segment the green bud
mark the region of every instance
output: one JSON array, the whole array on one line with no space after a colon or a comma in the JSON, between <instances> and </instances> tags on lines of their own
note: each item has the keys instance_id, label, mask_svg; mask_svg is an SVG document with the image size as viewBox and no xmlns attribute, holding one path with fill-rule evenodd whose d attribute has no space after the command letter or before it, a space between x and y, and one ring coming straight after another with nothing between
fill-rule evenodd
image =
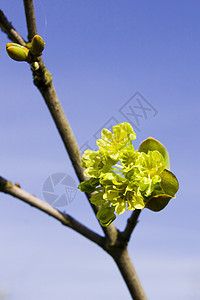
<instances>
[{"instance_id":1,"label":"green bud","mask_svg":"<svg viewBox=\"0 0 200 300\"><path fill-rule=\"evenodd\" d=\"M35 56L39 56L41 55L43 50L44 50L45 44L41 36L37 35L35 35L32 40L30 45L30 49L31 53Z\"/></svg>"},{"instance_id":2,"label":"green bud","mask_svg":"<svg viewBox=\"0 0 200 300\"><path fill-rule=\"evenodd\" d=\"M6 50L8 54L13 60L18 61L27 61L29 54L29 50L27 48L16 43L7 43L6 46Z\"/></svg>"},{"instance_id":3,"label":"green bud","mask_svg":"<svg viewBox=\"0 0 200 300\"><path fill-rule=\"evenodd\" d=\"M39 63L38 62L35 62L31 63L31 68L33 71L37 71L39 68Z\"/></svg>"}]
</instances>

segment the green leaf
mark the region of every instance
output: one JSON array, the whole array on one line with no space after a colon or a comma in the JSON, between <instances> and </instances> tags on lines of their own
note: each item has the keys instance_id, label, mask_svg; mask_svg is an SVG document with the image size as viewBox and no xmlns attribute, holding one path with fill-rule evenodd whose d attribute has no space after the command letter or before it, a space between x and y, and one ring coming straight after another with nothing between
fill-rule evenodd
<instances>
[{"instance_id":1,"label":"green leaf","mask_svg":"<svg viewBox=\"0 0 200 300\"><path fill-rule=\"evenodd\" d=\"M105 202L105 200L103 198L103 192L98 192L100 193L93 194L91 198L90 197L90 202L95 205L98 206L100 206L104 204Z\"/></svg>"},{"instance_id":2,"label":"green leaf","mask_svg":"<svg viewBox=\"0 0 200 300\"><path fill-rule=\"evenodd\" d=\"M114 207L102 206L104 207L101 207L99 211L97 213L97 217L101 225L105 227L109 225L114 221L116 217L114 213L115 209Z\"/></svg>"},{"instance_id":3,"label":"green leaf","mask_svg":"<svg viewBox=\"0 0 200 300\"><path fill-rule=\"evenodd\" d=\"M160 192L160 194L155 195L149 199L145 206L147 208L153 211L157 212L165 208L165 207L169 202L172 199L170 198L174 198L177 191L178 191L179 187L178 181L173 173L167 170L165 170L160 174L161 180L160 185L162 189ZM164 192L162 195L161 193L164 191Z\"/></svg>"},{"instance_id":4,"label":"green leaf","mask_svg":"<svg viewBox=\"0 0 200 300\"><path fill-rule=\"evenodd\" d=\"M91 178L88 180L84 181L80 184L79 184L78 188L83 192L86 192L90 193L94 192L96 188L99 184L99 179L95 178Z\"/></svg>"},{"instance_id":5,"label":"green leaf","mask_svg":"<svg viewBox=\"0 0 200 300\"><path fill-rule=\"evenodd\" d=\"M149 149L151 151L155 150L159 151L162 155L166 163L166 169L169 170L170 170L170 166L169 155L167 150L160 142L155 139L151 137L148 138L142 142L139 148L139 152L141 152L148 153Z\"/></svg>"},{"instance_id":6,"label":"green leaf","mask_svg":"<svg viewBox=\"0 0 200 300\"><path fill-rule=\"evenodd\" d=\"M160 178L161 176L161 186L165 193L166 194L170 195L170 196L174 197L179 188L179 184L177 179L173 173L167 170L165 170L161 173Z\"/></svg>"},{"instance_id":7,"label":"green leaf","mask_svg":"<svg viewBox=\"0 0 200 300\"><path fill-rule=\"evenodd\" d=\"M165 207L169 202L172 197L170 195L164 194L160 194L162 195L157 195L150 198L145 206L145 208L147 208L155 212L161 211L161 210L165 208Z\"/></svg>"}]
</instances>

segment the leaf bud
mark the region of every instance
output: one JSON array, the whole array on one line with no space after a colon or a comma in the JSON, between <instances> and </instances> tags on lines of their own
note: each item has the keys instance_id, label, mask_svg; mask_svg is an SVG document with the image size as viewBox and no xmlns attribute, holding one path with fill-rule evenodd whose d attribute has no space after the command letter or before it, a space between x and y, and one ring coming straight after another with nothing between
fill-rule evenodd
<instances>
[{"instance_id":1,"label":"leaf bud","mask_svg":"<svg viewBox=\"0 0 200 300\"><path fill-rule=\"evenodd\" d=\"M6 46L6 50L8 54L13 60L18 61L27 61L29 54L29 50L27 48L16 43L7 43Z\"/></svg>"},{"instance_id":2,"label":"leaf bud","mask_svg":"<svg viewBox=\"0 0 200 300\"><path fill-rule=\"evenodd\" d=\"M39 63L38 62L35 62L31 63L31 68L33 71L37 71L39 68Z\"/></svg>"},{"instance_id":3,"label":"leaf bud","mask_svg":"<svg viewBox=\"0 0 200 300\"><path fill-rule=\"evenodd\" d=\"M35 35L32 40L30 45L30 49L31 53L35 56L39 56L41 55L43 50L44 50L45 44L41 36L37 35Z\"/></svg>"}]
</instances>

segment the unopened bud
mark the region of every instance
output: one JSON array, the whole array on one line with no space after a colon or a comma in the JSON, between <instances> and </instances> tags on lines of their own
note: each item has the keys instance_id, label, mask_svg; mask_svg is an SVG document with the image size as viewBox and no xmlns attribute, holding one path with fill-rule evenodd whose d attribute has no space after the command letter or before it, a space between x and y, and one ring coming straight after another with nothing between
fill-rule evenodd
<instances>
[{"instance_id":1,"label":"unopened bud","mask_svg":"<svg viewBox=\"0 0 200 300\"><path fill-rule=\"evenodd\" d=\"M26 61L28 58L29 54L29 50L27 48L16 43L7 43L6 46L6 50L8 54L13 60L18 61Z\"/></svg>"},{"instance_id":2,"label":"unopened bud","mask_svg":"<svg viewBox=\"0 0 200 300\"><path fill-rule=\"evenodd\" d=\"M31 63L31 68L33 71L37 71L39 68L39 63L38 62L35 62Z\"/></svg>"},{"instance_id":3,"label":"unopened bud","mask_svg":"<svg viewBox=\"0 0 200 300\"><path fill-rule=\"evenodd\" d=\"M41 36L37 35L35 35L32 40L31 42L30 49L31 53L35 56L39 56L41 55L43 50L44 50L45 44Z\"/></svg>"}]
</instances>

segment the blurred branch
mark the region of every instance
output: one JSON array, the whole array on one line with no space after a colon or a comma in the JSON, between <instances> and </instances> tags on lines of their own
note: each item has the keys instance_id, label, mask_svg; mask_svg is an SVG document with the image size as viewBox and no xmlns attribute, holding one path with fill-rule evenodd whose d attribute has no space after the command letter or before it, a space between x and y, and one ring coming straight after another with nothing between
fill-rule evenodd
<instances>
[{"instance_id":1,"label":"blurred branch","mask_svg":"<svg viewBox=\"0 0 200 300\"><path fill-rule=\"evenodd\" d=\"M125 241L127 244L130 239L132 233L134 229L138 222L138 218L141 212L141 210L137 209L133 211L130 218L127 220L127 224L125 228L124 232L121 233L121 237L122 236L124 241Z\"/></svg>"},{"instance_id":2,"label":"blurred branch","mask_svg":"<svg viewBox=\"0 0 200 300\"><path fill-rule=\"evenodd\" d=\"M35 16L33 0L23 0L24 4L25 14L26 16L26 20L28 32L28 40L31 41L34 35L38 34L37 33L36 19Z\"/></svg>"},{"instance_id":3,"label":"blurred branch","mask_svg":"<svg viewBox=\"0 0 200 300\"><path fill-rule=\"evenodd\" d=\"M2 10L0 10L0 28L1 28L3 32L5 32L10 40L16 43L18 43L25 47L26 43L22 37L20 35L15 29L12 25L12 23L8 21Z\"/></svg>"},{"instance_id":4,"label":"blurred branch","mask_svg":"<svg viewBox=\"0 0 200 300\"><path fill-rule=\"evenodd\" d=\"M51 216L59 221L64 225L70 228L79 233L83 236L87 238L91 241L97 244L103 248L104 247L105 239L79 222L69 215L60 212L47 203L32 195L22 189L16 185L13 184L2 177L0 177L0 192L3 192L21 200L38 209L42 211Z\"/></svg>"}]
</instances>

